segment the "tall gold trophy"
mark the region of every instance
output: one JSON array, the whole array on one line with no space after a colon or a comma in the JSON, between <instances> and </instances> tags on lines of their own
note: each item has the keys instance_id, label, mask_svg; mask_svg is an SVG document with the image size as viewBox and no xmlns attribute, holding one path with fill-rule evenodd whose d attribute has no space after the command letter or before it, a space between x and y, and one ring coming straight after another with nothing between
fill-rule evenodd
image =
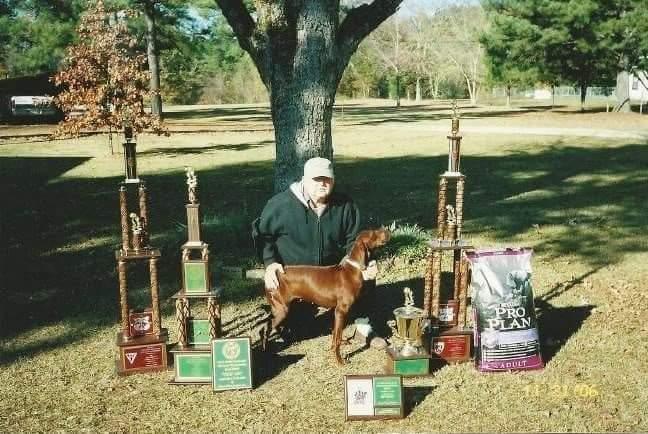
<instances>
[{"instance_id":1,"label":"tall gold trophy","mask_svg":"<svg viewBox=\"0 0 648 434\"><path fill-rule=\"evenodd\" d=\"M158 261L161 256L160 250L149 245L150 223L148 209L148 194L145 182L137 176L136 149L132 127L125 125L124 162L125 179L119 185L120 218L122 242L120 248L115 251L119 283L119 295L121 320L116 342L119 354L117 362L117 374L126 375L135 373L167 370L167 329L162 328L159 302ZM128 269L141 262L148 263L148 272L150 279L150 306L133 310L128 295Z\"/></svg>"},{"instance_id":2,"label":"tall gold trophy","mask_svg":"<svg viewBox=\"0 0 648 434\"><path fill-rule=\"evenodd\" d=\"M431 355L435 364L463 362L470 360L471 354L472 328L468 327L467 313L469 276L468 262L465 258L465 251L473 249L463 237L465 175L460 172L461 155L460 154L462 137L459 132L460 123L456 103L453 103L453 116L451 122L451 132L448 136L448 168L439 178L439 184L437 206L437 237L430 242L425 275L424 312L431 322L431 336L430 345ZM444 274L450 277L449 281L441 278Z\"/></svg>"}]
</instances>

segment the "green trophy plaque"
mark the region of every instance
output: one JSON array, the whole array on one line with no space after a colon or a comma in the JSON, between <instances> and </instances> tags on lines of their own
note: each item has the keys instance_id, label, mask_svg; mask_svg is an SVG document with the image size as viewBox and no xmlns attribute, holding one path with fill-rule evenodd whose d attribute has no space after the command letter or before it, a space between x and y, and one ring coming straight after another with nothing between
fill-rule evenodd
<instances>
[{"instance_id":1,"label":"green trophy plaque","mask_svg":"<svg viewBox=\"0 0 648 434\"><path fill-rule=\"evenodd\" d=\"M386 373L395 374L405 376L426 376L430 374L430 356L401 356L392 348L387 348L386 352L387 356L385 370Z\"/></svg>"},{"instance_id":2,"label":"green trophy plaque","mask_svg":"<svg viewBox=\"0 0 648 434\"><path fill-rule=\"evenodd\" d=\"M345 375L345 420L389 419L398 419L404 417L402 377L398 375Z\"/></svg>"},{"instance_id":3,"label":"green trophy plaque","mask_svg":"<svg viewBox=\"0 0 648 434\"><path fill-rule=\"evenodd\" d=\"M175 355L174 360L175 377L174 382L181 383L202 384L211 382L212 366L211 354L208 352L183 352Z\"/></svg>"},{"instance_id":4,"label":"green trophy plaque","mask_svg":"<svg viewBox=\"0 0 648 434\"><path fill-rule=\"evenodd\" d=\"M188 260L183 262L183 273L184 289L186 293L205 293L210 291L209 284L209 274L207 261L199 260Z\"/></svg>"},{"instance_id":5,"label":"green trophy plaque","mask_svg":"<svg viewBox=\"0 0 648 434\"><path fill-rule=\"evenodd\" d=\"M211 344L212 356L212 367L213 391L219 391L241 389L249 389L253 388L252 373L251 348L251 339L248 337L240 337L238 338L228 338L214 339Z\"/></svg>"},{"instance_id":6,"label":"green trophy plaque","mask_svg":"<svg viewBox=\"0 0 648 434\"><path fill-rule=\"evenodd\" d=\"M187 321L187 339L189 345L209 345L211 340L210 333L210 323L208 319L197 319L189 318Z\"/></svg>"}]
</instances>

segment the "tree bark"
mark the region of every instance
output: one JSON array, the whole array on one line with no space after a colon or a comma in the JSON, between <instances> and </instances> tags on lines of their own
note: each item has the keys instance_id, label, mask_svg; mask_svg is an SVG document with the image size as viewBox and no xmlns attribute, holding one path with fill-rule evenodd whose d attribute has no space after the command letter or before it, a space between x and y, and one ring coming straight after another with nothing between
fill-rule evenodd
<instances>
[{"instance_id":1,"label":"tree bark","mask_svg":"<svg viewBox=\"0 0 648 434\"><path fill-rule=\"evenodd\" d=\"M422 78L418 77L416 79L416 94L415 99L416 97L416 102L421 102L422 98L421 79Z\"/></svg>"},{"instance_id":2,"label":"tree bark","mask_svg":"<svg viewBox=\"0 0 648 434\"><path fill-rule=\"evenodd\" d=\"M615 96L616 94L617 103L612 111L617 112L630 113L630 101L629 94L630 90L629 81L629 73L626 71L621 71L617 74Z\"/></svg>"},{"instance_id":3,"label":"tree bark","mask_svg":"<svg viewBox=\"0 0 648 434\"><path fill-rule=\"evenodd\" d=\"M276 143L276 153L274 187L275 191L282 191L293 181L301 177L303 164L309 157L318 156L333 159L333 148L331 134L331 120L337 87L350 58L362 40L381 23L395 12L402 0L375 0L369 4L363 4L348 11L343 21L339 23L340 11L339 0L302 0L298 2L285 0L256 1L256 22L242 0L216 0L224 15L236 35L241 47L250 54L269 93Z\"/></svg>"},{"instance_id":4,"label":"tree bark","mask_svg":"<svg viewBox=\"0 0 648 434\"><path fill-rule=\"evenodd\" d=\"M586 96L587 88L588 84L586 83L581 83L580 86L580 97L581 109L580 107L581 112L585 112L585 105L584 107Z\"/></svg>"},{"instance_id":5,"label":"tree bark","mask_svg":"<svg viewBox=\"0 0 648 434\"><path fill-rule=\"evenodd\" d=\"M396 106L397 108L401 106L400 95L400 74L397 68L396 73L396 79L395 98Z\"/></svg>"},{"instance_id":6,"label":"tree bark","mask_svg":"<svg viewBox=\"0 0 648 434\"><path fill-rule=\"evenodd\" d=\"M150 76L151 106L151 113L162 117L163 112L162 105L162 101L160 91L160 81L159 58L157 47L156 29L155 20L155 4L156 0L143 0L143 8L146 25L147 45L147 53Z\"/></svg>"}]
</instances>

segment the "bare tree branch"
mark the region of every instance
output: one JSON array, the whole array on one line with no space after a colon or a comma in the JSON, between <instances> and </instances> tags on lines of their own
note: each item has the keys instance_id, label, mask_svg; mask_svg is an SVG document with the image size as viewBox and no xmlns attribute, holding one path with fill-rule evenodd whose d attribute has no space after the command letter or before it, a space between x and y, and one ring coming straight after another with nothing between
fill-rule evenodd
<instances>
[{"instance_id":1,"label":"bare tree branch","mask_svg":"<svg viewBox=\"0 0 648 434\"><path fill-rule=\"evenodd\" d=\"M375 0L369 4L363 4L350 10L339 27L337 37L337 43L340 55L340 60L339 64L343 70L346 65L349 58L355 51L362 40L385 20L396 12L403 0Z\"/></svg>"},{"instance_id":2,"label":"bare tree branch","mask_svg":"<svg viewBox=\"0 0 648 434\"><path fill-rule=\"evenodd\" d=\"M258 50L254 35L256 28L256 24L244 4L242 0L215 0L239 41L240 46L249 53L253 60L258 64L260 54Z\"/></svg>"}]
</instances>

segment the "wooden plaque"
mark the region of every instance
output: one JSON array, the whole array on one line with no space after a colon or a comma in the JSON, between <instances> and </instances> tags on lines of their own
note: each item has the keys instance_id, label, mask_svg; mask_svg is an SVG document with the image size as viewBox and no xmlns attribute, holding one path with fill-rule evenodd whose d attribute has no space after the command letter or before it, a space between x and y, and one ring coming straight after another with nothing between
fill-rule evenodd
<instances>
[{"instance_id":1,"label":"wooden plaque","mask_svg":"<svg viewBox=\"0 0 648 434\"><path fill-rule=\"evenodd\" d=\"M197 260L189 260L182 263L183 284L185 293L204 293L209 292L209 273L207 261Z\"/></svg>"},{"instance_id":2,"label":"wooden plaque","mask_svg":"<svg viewBox=\"0 0 648 434\"><path fill-rule=\"evenodd\" d=\"M248 337L239 337L235 338L222 338L211 340L213 391L219 391L241 389L251 389L253 386L252 369L251 348L251 339Z\"/></svg>"},{"instance_id":3,"label":"wooden plaque","mask_svg":"<svg viewBox=\"0 0 648 434\"><path fill-rule=\"evenodd\" d=\"M345 385L345 420L390 419L404 418L402 377L398 375L346 375L344 379Z\"/></svg>"},{"instance_id":4,"label":"wooden plaque","mask_svg":"<svg viewBox=\"0 0 648 434\"><path fill-rule=\"evenodd\" d=\"M472 338L472 330L469 329L457 331L452 329L441 333L437 336L433 336L431 342L430 351L433 358L440 359L450 363L457 362L463 362L471 360Z\"/></svg>"},{"instance_id":5,"label":"wooden plaque","mask_svg":"<svg viewBox=\"0 0 648 434\"><path fill-rule=\"evenodd\" d=\"M163 342L159 343L138 345L127 345L119 347L120 357L118 371L119 375L125 375L137 372L165 370L167 366L167 360L166 343Z\"/></svg>"},{"instance_id":6,"label":"wooden plaque","mask_svg":"<svg viewBox=\"0 0 648 434\"><path fill-rule=\"evenodd\" d=\"M153 321L153 317L152 310L148 308L142 311L134 311L132 309L129 313L129 328L130 336L135 337L139 336L150 335L154 333L153 326L152 328Z\"/></svg>"}]
</instances>

